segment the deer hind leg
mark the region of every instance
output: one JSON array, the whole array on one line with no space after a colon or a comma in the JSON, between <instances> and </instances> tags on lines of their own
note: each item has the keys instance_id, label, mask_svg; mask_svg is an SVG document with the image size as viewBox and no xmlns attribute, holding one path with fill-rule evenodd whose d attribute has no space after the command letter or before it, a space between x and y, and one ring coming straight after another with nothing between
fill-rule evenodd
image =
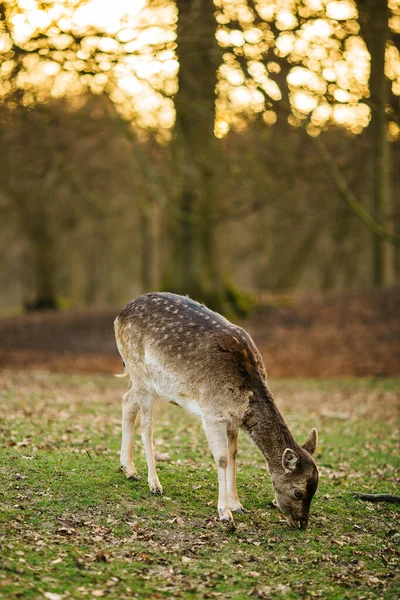
<instances>
[{"instance_id":1,"label":"deer hind leg","mask_svg":"<svg viewBox=\"0 0 400 600\"><path fill-rule=\"evenodd\" d=\"M122 439L120 457L121 468L128 479L139 479L133 460L133 447L134 429L137 416L140 406L133 387L124 394L122 402Z\"/></svg>"},{"instance_id":2,"label":"deer hind leg","mask_svg":"<svg viewBox=\"0 0 400 600\"><path fill-rule=\"evenodd\" d=\"M244 509L239 499L236 486L236 457L238 446L238 439L239 431L236 427L228 425L227 433L228 443L228 452L227 481L228 500L230 508L232 512L244 512Z\"/></svg>"},{"instance_id":3,"label":"deer hind leg","mask_svg":"<svg viewBox=\"0 0 400 600\"><path fill-rule=\"evenodd\" d=\"M213 422L203 419L203 425L208 441L211 450L217 467L218 479L218 512L221 521L226 521L233 522L233 517L229 505L228 499L227 476L227 468L229 460L228 449L228 445L227 428L226 423L220 422Z\"/></svg>"},{"instance_id":4,"label":"deer hind leg","mask_svg":"<svg viewBox=\"0 0 400 600\"><path fill-rule=\"evenodd\" d=\"M156 495L160 495L163 493L163 489L157 475L155 461L153 443L153 411L155 398L151 396L147 393L146 397L142 398L141 404L142 414L141 424L142 428L142 440L145 450L148 469L148 482L151 492Z\"/></svg>"}]
</instances>

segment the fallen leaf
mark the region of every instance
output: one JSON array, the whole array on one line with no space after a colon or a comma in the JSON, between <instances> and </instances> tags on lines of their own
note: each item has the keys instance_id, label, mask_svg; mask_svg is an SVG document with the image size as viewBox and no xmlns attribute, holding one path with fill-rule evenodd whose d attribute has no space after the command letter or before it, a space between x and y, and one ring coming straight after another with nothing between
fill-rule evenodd
<instances>
[{"instance_id":1,"label":"fallen leaf","mask_svg":"<svg viewBox=\"0 0 400 600\"><path fill-rule=\"evenodd\" d=\"M156 461L164 462L168 462L170 460L170 456L168 452L163 453L161 452L155 451L154 454Z\"/></svg>"},{"instance_id":2,"label":"fallen leaf","mask_svg":"<svg viewBox=\"0 0 400 600\"><path fill-rule=\"evenodd\" d=\"M95 561L98 562L108 562L108 561L110 557L112 555L107 553L102 549L98 551L95 556Z\"/></svg>"},{"instance_id":3,"label":"fallen leaf","mask_svg":"<svg viewBox=\"0 0 400 600\"><path fill-rule=\"evenodd\" d=\"M73 528L63 527L61 527L57 529L56 532L62 535L71 535L77 531Z\"/></svg>"},{"instance_id":4,"label":"fallen leaf","mask_svg":"<svg viewBox=\"0 0 400 600\"><path fill-rule=\"evenodd\" d=\"M321 410L320 414L322 417L340 420L346 420L350 419L350 415L349 414L332 411L328 409L324 409L322 410Z\"/></svg>"},{"instance_id":5,"label":"fallen leaf","mask_svg":"<svg viewBox=\"0 0 400 600\"><path fill-rule=\"evenodd\" d=\"M181 563L187 564L191 562L191 559L190 558L186 556L182 556L181 561L183 562Z\"/></svg>"}]
</instances>

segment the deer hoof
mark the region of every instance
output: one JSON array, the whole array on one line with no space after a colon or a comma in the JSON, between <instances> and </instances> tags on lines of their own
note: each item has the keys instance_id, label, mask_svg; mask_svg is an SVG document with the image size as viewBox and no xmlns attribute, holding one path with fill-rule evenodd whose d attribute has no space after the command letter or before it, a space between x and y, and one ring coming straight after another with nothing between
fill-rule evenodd
<instances>
[{"instance_id":1,"label":"deer hoof","mask_svg":"<svg viewBox=\"0 0 400 600\"><path fill-rule=\"evenodd\" d=\"M135 468L129 467L120 466L120 468L119 470L123 472L128 480L140 480L140 476L138 476L138 475Z\"/></svg>"},{"instance_id":2,"label":"deer hoof","mask_svg":"<svg viewBox=\"0 0 400 600\"><path fill-rule=\"evenodd\" d=\"M234 523L234 521L232 513L230 509L228 508L219 508L218 510L220 521L225 524L230 522Z\"/></svg>"},{"instance_id":3,"label":"deer hoof","mask_svg":"<svg viewBox=\"0 0 400 600\"><path fill-rule=\"evenodd\" d=\"M161 496L163 493L163 489L160 483L156 484L151 483L149 484L150 490L154 495Z\"/></svg>"},{"instance_id":4,"label":"deer hoof","mask_svg":"<svg viewBox=\"0 0 400 600\"><path fill-rule=\"evenodd\" d=\"M220 519L220 522L223 527L228 531L236 531L236 525L234 520L232 519Z\"/></svg>"},{"instance_id":5,"label":"deer hoof","mask_svg":"<svg viewBox=\"0 0 400 600\"><path fill-rule=\"evenodd\" d=\"M230 502L229 500L229 506L232 513L245 513L247 512L239 500L235 500L233 498Z\"/></svg>"},{"instance_id":6,"label":"deer hoof","mask_svg":"<svg viewBox=\"0 0 400 600\"><path fill-rule=\"evenodd\" d=\"M244 514L248 512L243 506L239 506L239 507L230 509L235 513Z\"/></svg>"}]
</instances>

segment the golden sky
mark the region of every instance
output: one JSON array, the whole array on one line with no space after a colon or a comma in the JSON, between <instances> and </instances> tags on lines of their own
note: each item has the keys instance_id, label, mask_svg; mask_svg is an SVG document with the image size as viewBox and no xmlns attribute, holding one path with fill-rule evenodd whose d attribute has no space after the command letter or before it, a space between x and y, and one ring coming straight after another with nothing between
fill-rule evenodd
<instances>
[{"instance_id":1,"label":"golden sky","mask_svg":"<svg viewBox=\"0 0 400 600\"><path fill-rule=\"evenodd\" d=\"M218 25L217 39L224 51L222 64L218 74L216 114L216 136L223 137L231 128L244 129L250 116L261 113L266 124L273 124L277 118L272 104L281 98L281 91L275 80L280 70L280 59L289 57L293 65L287 77L293 114L290 118L293 125L306 116L311 116L309 131L313 135L328 122L335 121L357 134L369 123L370 111L363 99L368 96L369 54L363 41L359 36L358 14L353 0L303 0L302 16L308 20L299 28L296 16L296 0L260 0L257 4L266 26L258 27L244 0L215 0ZM23 68L17 77L17 85L25 90L24 103L40 102L52 97L68 96L77 100L88 87L95 93L106 91L122 113L143 128L152 128L167 132L174 124L173 96L177 90L177 75L179 67L175 54L177 13L173 0L165 0L149 5L147 0L113 0L110 11L110 0L47 0L9 0L9 18L14 41L24 47L28 47L39 31L47 31L53 48L50 54L45 48L24 58ZM399 53L394 46L388 46L386 75L392 80L393 91L400 95L400 64ZM393 13L391 27L400 32L400 0L390 0ZM12 60L4 59L0 65L3 78L3 93L7 93L7 76L12 70ZM11 43L4 30L0 32L0 52L6 57ZM73 35L86 36L77 53L70 50ZM95 71L77 76L86 61L91 61ZM245 57L248 65L247 73L243 72L237 57ZM268 22L276 23L278 33L275 40ZM241 29L235 29L230 26L230 19L241 22ZM265 51L273 45L275 50L270 49L266 60Z\"/></svg>"}]
</instances>

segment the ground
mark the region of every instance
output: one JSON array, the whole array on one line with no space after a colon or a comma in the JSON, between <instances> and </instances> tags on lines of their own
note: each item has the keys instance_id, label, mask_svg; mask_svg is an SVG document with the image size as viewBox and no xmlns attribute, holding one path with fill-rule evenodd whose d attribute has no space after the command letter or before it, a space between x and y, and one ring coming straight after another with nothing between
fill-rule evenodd
<instances>
[{"instance_id":1,"label":"ground","mask_svg":"<svg viewBox=\"0 0 400 600\"><path fill-rule=\"evenodd\" d=\"M325 598L396 598L400 597L399 564L400 525L398 504L373 504L355 499L350 491L397 493L399 478L399 423L400 379L270 380L279 405L297 439L302 442L313 425L318 427L321 441L316 457L321 473L320 487L312 506L309 528L305 532L290 529L272 505L273 492L261 453L241 434L238 461L238 492L248 512L236 517L237 531L225 529L216 518L217 482L215 470L199 421L176 407L161 405L157 408L155 435L159 476L164 488L164 497L152 496L147 486L144 457L139 436L136 445L137 466L142 478L139 482L128 481L118 469L118 450L120 439L120 398L127 383L108 376L65 375L35 371L4 370L0 372L0 441L1 507L0 598L43 599L120 598Z\"/></svg>"}]
</instances>

